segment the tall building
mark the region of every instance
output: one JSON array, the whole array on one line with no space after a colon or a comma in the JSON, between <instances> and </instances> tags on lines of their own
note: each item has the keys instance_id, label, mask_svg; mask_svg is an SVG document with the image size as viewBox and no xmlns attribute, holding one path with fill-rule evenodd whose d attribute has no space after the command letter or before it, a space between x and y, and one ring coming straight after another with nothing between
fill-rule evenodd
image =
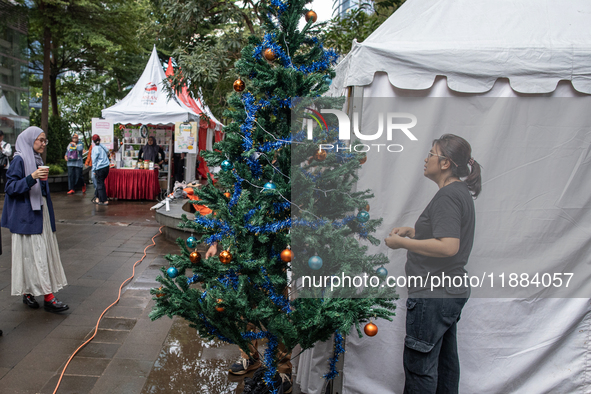
<instances>
[{"instance_id":1,"label":"tall building","mask_svg":"<svg viewBox=\"0 0 591 394\"><path fill-rule=\"evenodd\" d=\"M0 0L0 129L4 132L6 141L14 143L18 134L29 126L29 99L28 76L29 72L27 50L27 32L28 26L26 16L16 12L15 6L11 4L10 0Z\"/></svg>"},{"instance_id":2,"label":"tall building","mask_svg":"<svg viewBox=\"0 0 591 394\"><path fill-rule=\"evenodd\" d=\"M344 17L350 10L359 8L359 5L365 3L371 3L371 0L333 0L333 17L336 16Z\"/></svg>"}]
</instances>

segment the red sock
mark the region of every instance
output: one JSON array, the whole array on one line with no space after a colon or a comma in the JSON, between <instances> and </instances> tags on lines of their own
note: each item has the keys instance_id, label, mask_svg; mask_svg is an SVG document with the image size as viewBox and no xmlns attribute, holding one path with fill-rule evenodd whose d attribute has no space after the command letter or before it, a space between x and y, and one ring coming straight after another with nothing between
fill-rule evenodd
<instances>
[{"instance_id":1,"label":"red sock","mask_svg":"<svg viewBox=\"0 0 591 394\"><path fill-rule=\"evenodd\" d=\"M53 294L51 293L44 295L44 301L50 302L51 301L55 298Z\"/></svg>"}]
</instances>

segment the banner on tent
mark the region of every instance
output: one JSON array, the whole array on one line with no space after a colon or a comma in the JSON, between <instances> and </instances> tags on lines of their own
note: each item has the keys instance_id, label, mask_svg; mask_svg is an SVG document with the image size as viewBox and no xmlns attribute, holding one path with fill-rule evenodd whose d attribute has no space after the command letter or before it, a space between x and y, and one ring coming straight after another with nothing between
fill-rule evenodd
<instances>
[{"instance_id":1,"label":"banner on tent","mask_svg":"<svg viewBox=\"0 0 591 394\"><path fill-rule=\"evenodd\" d=\"M98 134L101 139L101 145L103 145L109 149L113 149L114 137L113 126L113 122L107 119L92 118L92 134Z\"/></svg>"},{"instance_id":2,"label":"banner on tent","mask_svg":"<svg viewBox=\"0 0 591 394\"><path fill-rule=\"evenodd\" d=\"M176 122L175 127L175 134L174 153L197 153L197 147L198 140L197 136L198 126L197 122L185 122L187 123Z\"/></svg>"}]
</instances>

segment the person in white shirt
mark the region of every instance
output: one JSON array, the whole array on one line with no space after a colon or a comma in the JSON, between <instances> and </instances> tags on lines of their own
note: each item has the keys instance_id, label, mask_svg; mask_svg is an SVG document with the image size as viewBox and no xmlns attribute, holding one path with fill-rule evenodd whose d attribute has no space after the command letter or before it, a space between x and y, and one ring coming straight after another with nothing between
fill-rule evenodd
<instances>
[{"instance_id":1,"label":"person in white shirt","mask_svg":"<svg viewBox=\"0 0 591 394\"><path fill-rule=\"evenodd\" d=\"M0 188L0 192L4 193L4 189L6 184L6 179L7 181L6 174L8 169L10 165L10 158L12 155L12 148L10 144L4 140L4 134L2 130L0 130L0 180L1 184Z\"/></svg>"}]
</instances>

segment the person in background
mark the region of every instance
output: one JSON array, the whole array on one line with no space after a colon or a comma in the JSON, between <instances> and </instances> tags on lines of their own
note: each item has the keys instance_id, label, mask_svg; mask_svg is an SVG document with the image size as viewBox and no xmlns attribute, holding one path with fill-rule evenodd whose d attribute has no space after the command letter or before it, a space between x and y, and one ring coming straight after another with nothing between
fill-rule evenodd
<instances>
[{"instance_id":1,"label":"person in background","mask_svg":"<svg viewBox=\"0 0 591 394\"><path fill-rule=\"evenodd\" d=\"M15 145L16 151L12 164L7 174L6 193L0 226L9 228L12 234L12 282L11 295L23 297L23 303L33 309L39 308L39 304L34 297L44 295L44 309L49 312L62 312L70 308L53 295L67 285L67 280L62 266L57 239L55 235L56 228L53 207L48 183L46 180L49 172L48 168L37 168L44 165L41 156L45 150L48 142L42 129L33 126L26 129L18 137Z\"/></svg>"},{"instance_id":2,"label":"person in background","mask_svg":"<svg viewBox=\"0 0 591 394\"><path fill-rule=\"evenodd\" d=\"M416 222L414 227L398 227L393 229L385 240L386 245L393 249L407 249L406 276L411 277L445 274L453 278L467 275L465 268L472 249L475 229L475 209L473 201L481 191L481 167L471 156L471 146L464 138L451 134L446 134L433 141L432 147L424 161L424 176L436 183L439 189ZM460 367L457 349L457 325L462 309L470 295L470 287L451 285L457 282L452 279L451 284L431 289L427 287L408 287L406 333L403 360L405 375L404 394L434 394L438 393L457 394L459 389Z\"/></svg>"},{"instance_id":3,"label":"person in background","mask_svg":"<svg viewBox=\"0 0 591 394\"><path fill-rule=\"evenodd\" d=\"M0 192L4 193L6 182L6 177L7 171L10 166L10 157L12 154L12 149L11 145L4 140L4 133L0 129L0 181L2 184Z\"/></svg>"},{"instance_id":4,"label":"person in background","mask_svg":"<svg viewBox=\"0 0 591 394\"><path fill-rule=\"evenodd\" d=\"M146 145L141 148L138 155L138 161L146 160L151 161L160 166L164 163L165 157L164 151L161 147L157 145L155 137L150 136Z\"/></svg>"},{"instance_id":5,"label":"person in background","mask_svg":"<svg viewBox=\"0 0 591 394\"><path fill-rule=\"evenodd\" d=\"M84 148L82 142L79 141L79 135L74 134L64 157L67 162L69 191L66 193L69 195L74 195L77 185L81 184L82 193L86 194L86 185L83 180L82 174L83 170L83 154Z\"/></svg>"},{"instance_id":6,"label":"person in background","mask_svg":"<svg viewBox=\"0 0 591 394\"><path fill-rule=\"evenodd\" d=\"M174 153L173 159L174 161L174 178L175 182L182 182L184 181L185 173L185 153Z\"/></svg>"},{"instance_id":7,"label":"person in background","mask_svg":"<svg viewBox=\"0 0 591 394\"><path fill-rule=\"evenodd\" d=\"M101 145L100 144L100 136L95 133L92 137L94 145L92 151L92 171L95 176L96 183L95 184L95 196L92 201L93 203L101 205L108 205L108 200L104 182L108 175L110 162L108 149Z\"/></svg>"}]
</instances>

